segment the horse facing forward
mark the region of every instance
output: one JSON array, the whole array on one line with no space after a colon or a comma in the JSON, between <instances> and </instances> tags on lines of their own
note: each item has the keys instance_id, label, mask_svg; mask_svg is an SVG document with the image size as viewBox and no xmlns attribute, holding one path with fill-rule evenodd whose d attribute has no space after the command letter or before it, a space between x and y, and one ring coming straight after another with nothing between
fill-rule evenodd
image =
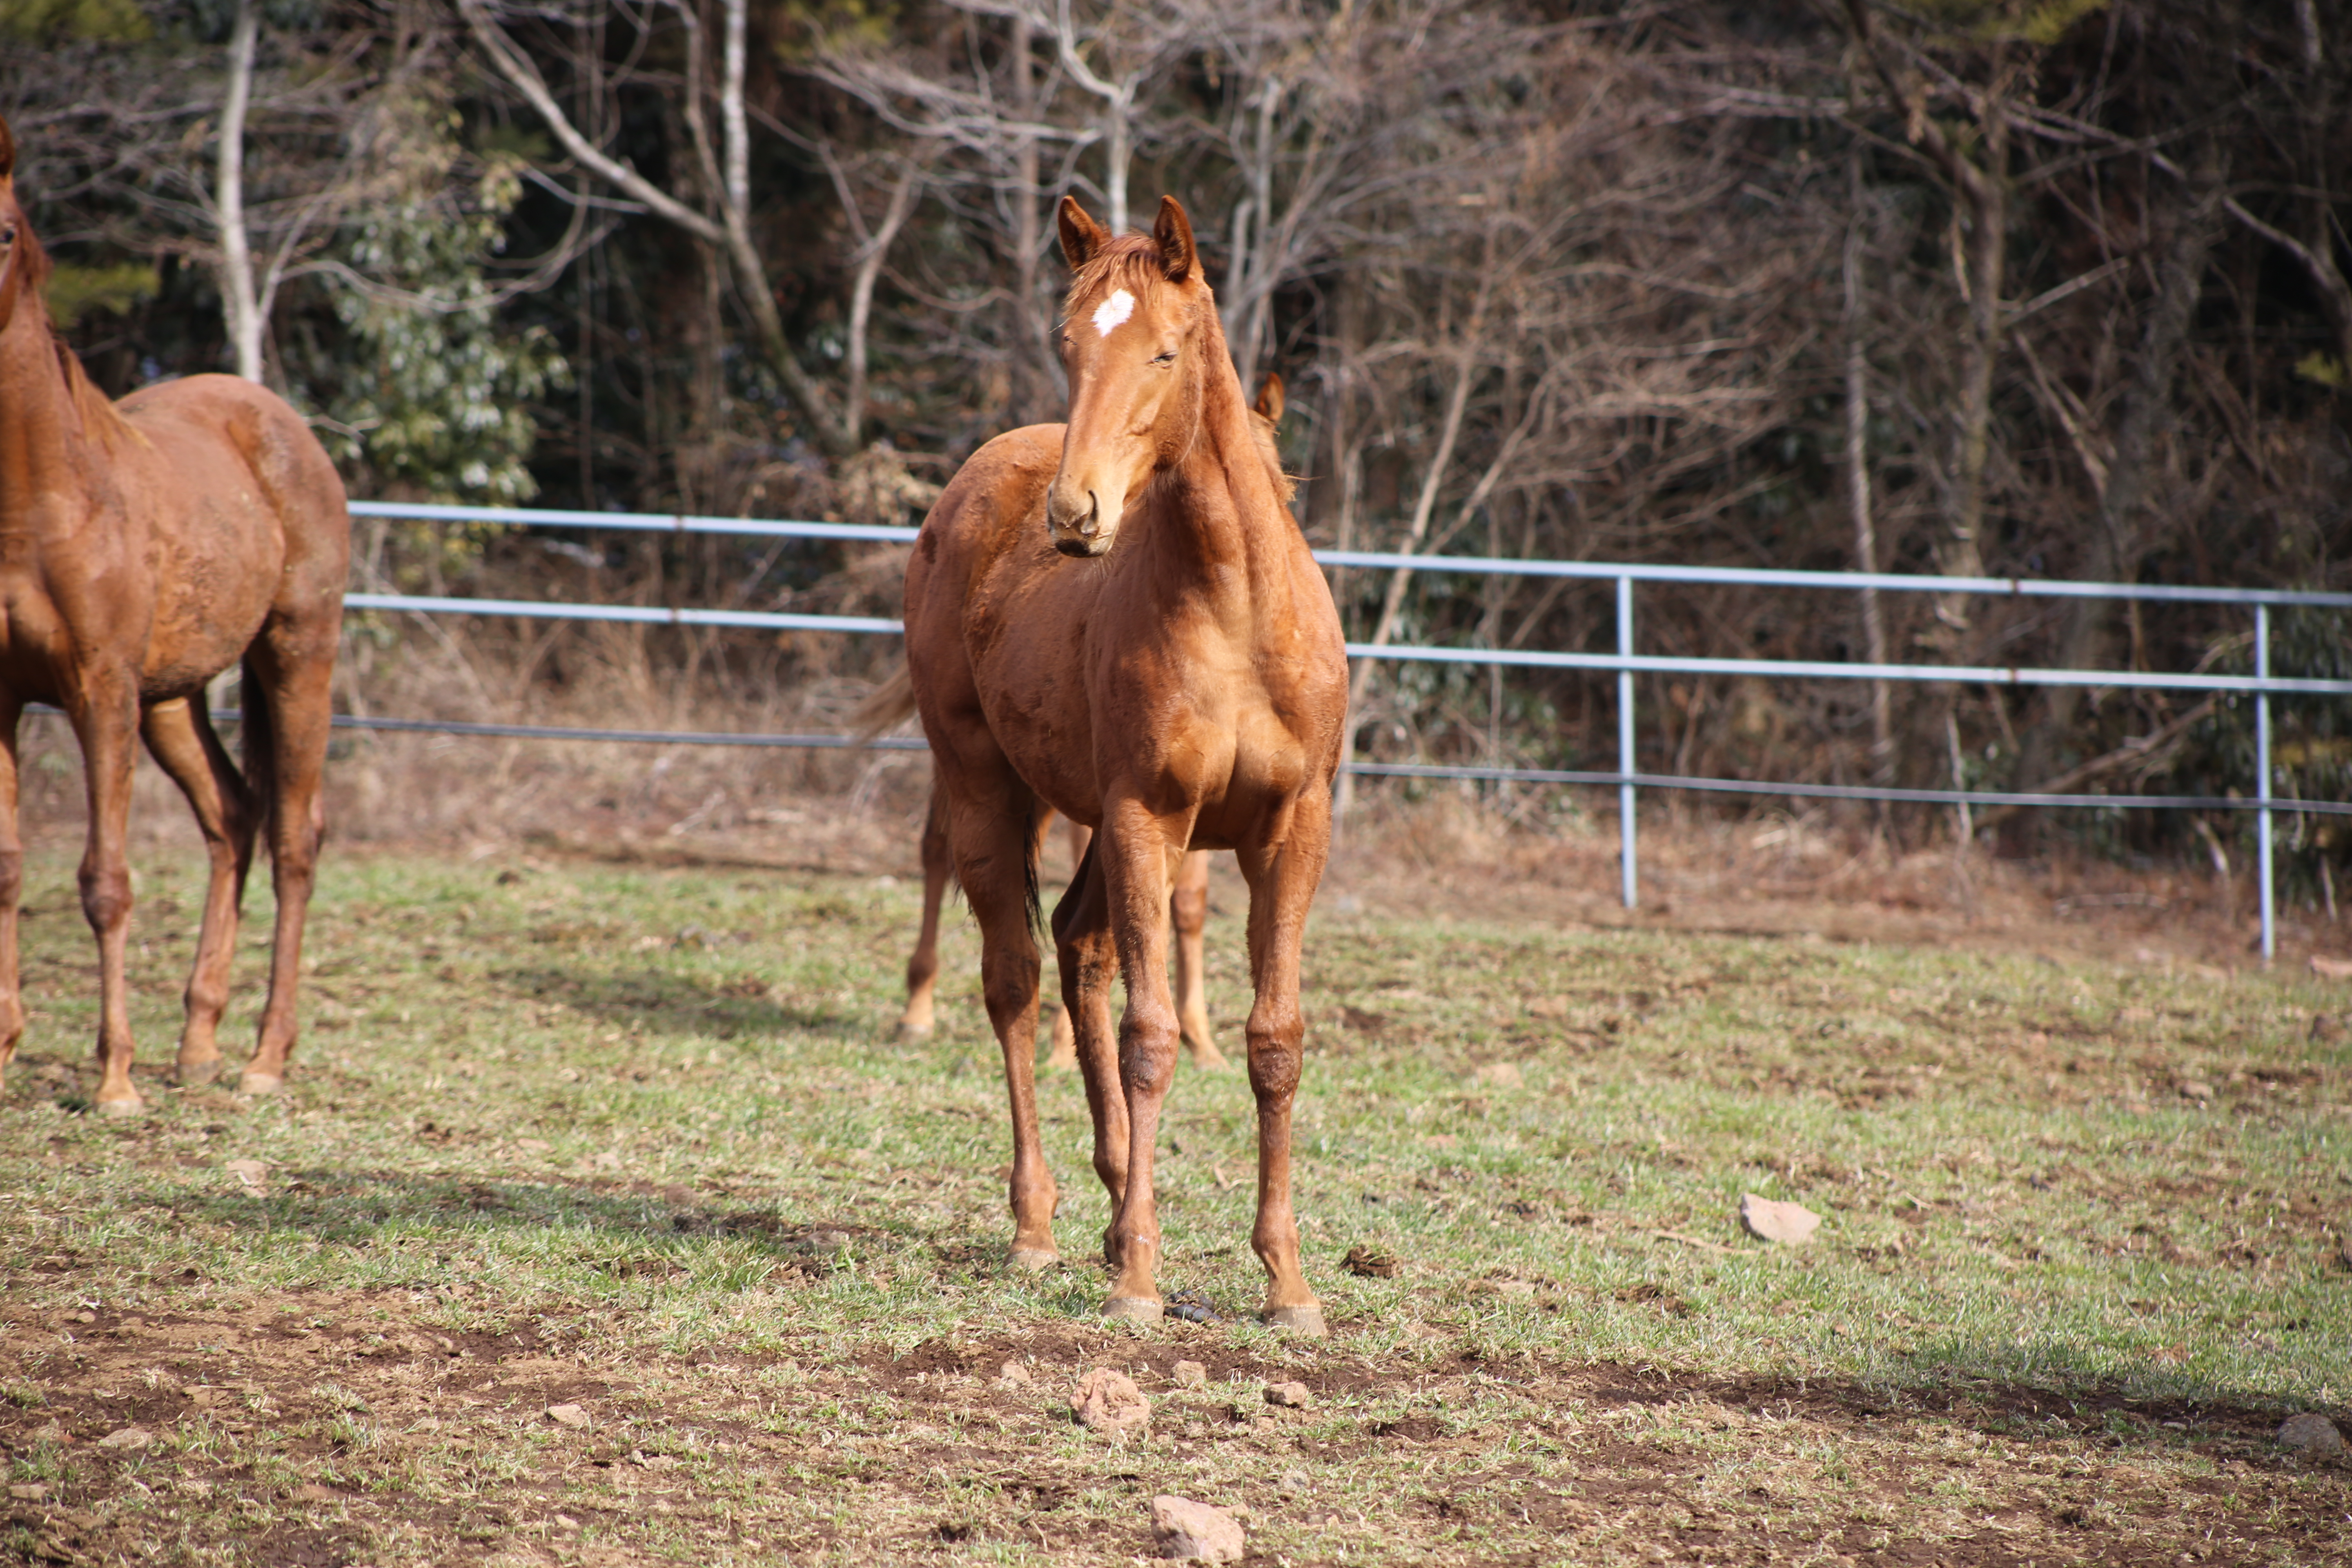
<instances>
[{"instance_id":1,"label":"horse facing forward","mask_svg":"<svg viewBox=\"0 0 2352 1568\"><path fill-rule=\"evenodd\" d=\"M1218 1070L1229 1065L1215 1043L1206 1005L1205 938L1210 874L1209 852L1196 849L1185 857L1171 891L1170 914L1175 946L1175 994L1181 1040L1195 1067ZM928 805L919 847L924 883L919 939L907 967L907 1000L896 1030L902 1040L928 1039L935 1027L940 918L952 868L943 805L936 789ZM866 742L915 714L910 678L904 665L856 710L854 733ZM1278 471L1277 497L1286 504L1295 492L1295 481L1281 473L1276 435L1285 405L1285 385L1279 374L1268 374L1251 408L1252 432L1266 462ZM1076 1040L1066 1007L1054 1006L1050 1049L1044 1065L1049 1071L1076 1068ZM1081 824L1069 824L1070 863L1080 867L1092 833Z\"/></svg>"},{"instance_id":2,"label":"horse facing forward","mask_svg":"<svg viewBox=\"0 0 2352 1568\"><path fill-rule=\"evenodd\" d=\"M1289 1189L1290 1119L1304 1049L1298 971L1304 923L1328 852L1330 799L1347 693L1339 622L1323 579L1279 496L1280 472L1261 452L1182 206L1164 197L1152 236L1111 237L1066 197L1058 214L1062 247L1075 272L1060 344L1071 390L1068 425L1031 426L995 438L966 462L927 519L908 569L906 628L914 696L933 755L956 870L981 929L984 1000L1004 1057L1013 1127L1013 1260L1036 1267L1054 1261L1055 1184L1041 1152L1034 1078L1039 956L1032 932L1039 815L1047 806L1096 831L1082 868L1053 916L1063 984L1095 1128L1094 1164L1114 1204L1103 1249L1118 1274L1103 1310L1116 1318L1160 1316L1152 1157L1180 1037L1165 965L1170 877L1189 848L1232 848L1251 894L1247 930L1255 1001L1244 1031L1259 1116L1259 1202L1251 1241L1269 1277L1264 1313L1275 1324L1319 1334L1323 1314L1303 1274ZM1115 963L1127 986L1128 1008L1114 1045L1108 1006Z\"/></svg>"},{"instance_id":3,"label":"horse facing forward","mask_svg":"<svg viewBox=\"0 0 2352 1568\"><path fill-rule=\"evenodd\" d=\"M205 374L161 384L110 404L53 331L41 292L50 267L16 197L14 137L0 121L0 1073L25 1031L17 955L23 857L17 825L16 727L26 703L42 700L65 710L86 760L89 828L79 888L100 952L100 1110L135 1112L125 959L132 898L125 852L136 734L189 799L210 853L210 877L176 1066L183 1083L214 1077L243 886L257 834L267 829L278 907L269 993L242 1091L277 1089L294 1043L301 932L324 826L320 794L350 525L341 480L299 415L271 393L235 377ZM247 777L226 756L205 710L205 683L242 659Z\"/></svg>"}]
</instances>

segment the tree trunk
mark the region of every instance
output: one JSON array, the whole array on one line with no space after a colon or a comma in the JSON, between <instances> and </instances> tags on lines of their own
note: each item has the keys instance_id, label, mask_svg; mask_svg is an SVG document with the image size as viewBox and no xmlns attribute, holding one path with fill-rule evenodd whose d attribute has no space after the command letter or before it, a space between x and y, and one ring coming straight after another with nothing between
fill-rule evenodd
<instances>
[{"instance_id":1,"label":"tree trunk","mask_svg":"<svg viewBox=\"0 0 2352 1568\"><path fill-rule=\"evenodd\" d=\"M257 384L264 380L262 343L263 321L257 294L245 210L243 185L244 141L257 46L258 16L255 0L238 0L229 42L229 74L220 128L215 182L215 210L220 242L223 305L236 375Z\"/></svg>"}]
</instances>

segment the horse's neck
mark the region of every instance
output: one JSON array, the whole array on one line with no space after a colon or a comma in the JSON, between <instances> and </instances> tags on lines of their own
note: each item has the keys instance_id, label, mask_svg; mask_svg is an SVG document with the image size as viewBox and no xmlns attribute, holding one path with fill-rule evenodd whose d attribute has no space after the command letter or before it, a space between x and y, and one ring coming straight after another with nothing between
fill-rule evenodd
<instances>
[{"instance_id":1,"label":"horse's neck","mask_svg":"<svg viewBox=\"0 0 2352 1568\"><path fill-rule=\"evenodd\" d=\"M1167 527L1176 557L1201 569L1196 587L1263 594L1286 578L1278 567L1294 530L1276 493L1241 397L1239 384L1228 371L1221 379L1211 369L1203 393L1200 427L1191 447L1166 479Z\"/></svg>"},{"instance_id":2,"label":"horse's neck","mask_svg":"<svg viewBox=\"0 0 2352 1568\"><path fill-rule=\"evenodd\" d=\"M62 489L79 470L84 436L52 332L41 314L20 302L16 318L0 335L0 516L13 517L37 496Z\"/></svg>"}]
</instances>

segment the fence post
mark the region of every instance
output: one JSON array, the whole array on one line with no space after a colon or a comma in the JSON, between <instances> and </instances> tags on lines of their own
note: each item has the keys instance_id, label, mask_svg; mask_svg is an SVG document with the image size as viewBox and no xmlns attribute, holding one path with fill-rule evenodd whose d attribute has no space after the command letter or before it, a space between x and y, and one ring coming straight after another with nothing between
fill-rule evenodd
<instances>
[{"instance_id":1,"label":"fence post","mask_svg":"<svg viewBox=\"0 0 2352 1568\"><path fill-rule=\"evenodd\" d=\"M2257 802L2263 803L2258 812L2258 858L2261 911L2261 952L2265 965L2273 961L2275 952L2273 815L2266 804L2273 798L2270 693L2257 692ZM2268 605L2258 603L2255 607L2255 673L2259 679L2270 678Z\"/></svg>"},{"instance_id":2,"label":"fence post","mask_svg":"<svg viewBox=\"0 0 2352 1568\"><path fill-rule=\"evenodd\" d=\"M1635 771L1635 745L1634 677L1632 669L1621 669L1618 676L1620 804L1622 905L1630 910L1638 907L1636 848L1635 789L1631 780ZM1622 574L1616 578L1618 652L1628 658L1633 653L1633 578Z\"/></svg>"}]
</instances>

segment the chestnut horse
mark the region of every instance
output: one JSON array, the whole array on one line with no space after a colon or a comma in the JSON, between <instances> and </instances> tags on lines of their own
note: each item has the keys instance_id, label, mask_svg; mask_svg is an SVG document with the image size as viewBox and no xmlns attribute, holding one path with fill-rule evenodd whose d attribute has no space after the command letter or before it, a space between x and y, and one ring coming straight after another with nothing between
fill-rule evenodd
<instances>
[{"instance_id":1,"label":"chestnut horse","mask_svg":"<svg viewBox=\"0 0 2352 1568\"><path fill-rule=\"evenodd\" d=\"M1004 1057L1015 1143L1010 1190L1016 1265L1054 1262L1055 1184L1041 1152L1034 1076L1039 957L1033 933L1040 816L1048 806L1096 831L1083 867L1053 916L1063 984L1095 1127L1094 1164L1114 1204L1103 1249L1117 1273L1104 1313L1143 1320L1161 1315L1152 1158L1180 1035L1167 982L1165 908L1172 872L1189 848L1232 848L1250 893L1247 935L1255 999L1245 1029L1249 1074L1259 1113L1259 1182L1252 1245L1269 1274L1264 1314L1276 1325L1320 1333L1323 1315L1302 1271L1290 1194L1290 1121L1304 1047L1298 971L1304 924L1326 860L1348 678L1339 624L1326 584L1277 494L1278 472L1260 450L1183 208L1163 197L1152 236L1111 237L1066 197L1058 214L1062 247L1075 270L1060 343L1071 390L1068 425L1032 426L994 438L963 466L928 517L908 568L906 626L914 696L933 755L956 871L982 930L983 996ZM1128 1007L1113 1045L1109 1003L1114 967L1126 984Z\"/></svg>"},{"instance_id":2,"label":"chestnut horse","mask_svg":"<svg viewBox=\"0 0 2352 1568\"><path fill-rule=\"evenodd\" d=\"M23 857L17 825L16 724L27 701L47 701L65 710L86 760L89 831L79 879L83 909L99 942L101 993L100 1110L135 1112L125 959L132 896L125 853L136 735L190 800L210 855L210 876L176 1067L183 1083L213 1078L244 883L257 834L267 829L278 901L269 994L242 1092L278 1089L294 1043L301 933L323 830L320 789L351 531L342 485L329 458L298 414L275 395L233 376L200 375L156 385L110 404L53 331L41 291L50 267L15 196L13 136L0 121L0 1072L24 1034L17 932ZM205 683L242 659L246 776L228 757L208 720Z\"/></svg>"},{"instance_id":3,"label":"chestnut horse","mask_svg":"<svg viewBox=\"0 0 2352 1568\"><path fill-rule=\"evenodd\" d=\"M1207 1011L1205 982L1205 927L1208 905L1209 854L1203 849L1187 854L1171 893L1170 914L1175 942L1175 994L1181 1041L1196 1067L1214 1070L1229 1065L1214 1040ZM924 878L922 913L917 945L907 966L907 1000L897 1031L902 1039L927 1039L935 1026L939 921L952 868L940 799L933 791L919 847ZM1276 437L1285 404L1285 386L1279 374L1268 374L1251 409L1253 432L1267 462L1278 472L1277 493L1286 505L1295 493L1295 482L1281 473ZM867 741L915 713L911 685L904 668L859 709L856 721L860 737ZM1066 1007L1054 1006L1051 1046L1044 1065L1049 1071L1076 1068L1075 1036ZM1081 866L1092 832L1076 822L1068 825L1072 867Z\"/></svg>"}]
</instances>

